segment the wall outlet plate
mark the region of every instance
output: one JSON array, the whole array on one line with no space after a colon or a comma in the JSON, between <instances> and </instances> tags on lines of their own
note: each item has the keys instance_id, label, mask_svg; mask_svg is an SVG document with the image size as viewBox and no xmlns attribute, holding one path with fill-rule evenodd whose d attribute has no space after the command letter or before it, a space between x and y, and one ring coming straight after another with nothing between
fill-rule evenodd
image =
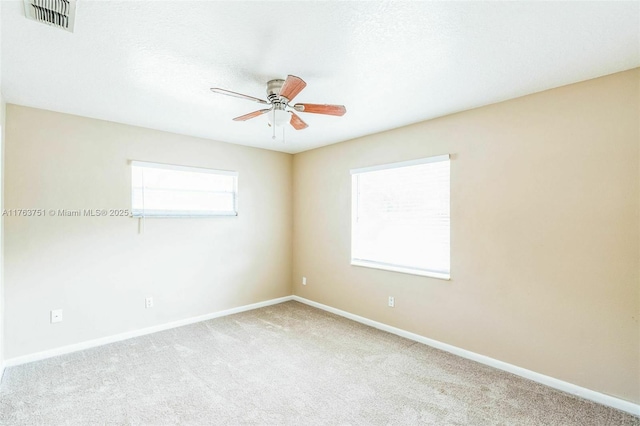
<instances>
[{"instance_id":1,"label":"wall outlet plate","mask_svg":"<svg viewBox=\"0 0 640 426\"><path fill-rule=\"evenodd\" d=\"M307 279L306 277L302 277L302 285L307 285Z\"/></svg>"},{"instance_id":2,"label":"wall outlet plate","mask_svg":"<svg viewBox=\"0 0 640 426\"><path fill-rule=\"evenodd\" d=\"M153 306L153 298L151 297L146 297L145 300L145 308L152 308Z\"/></svg>"},{"instance_id":3,"label":"wall outlet plate","mask_svg":"<svg viewBox=\"0 0 640 426\"><path fill-rule=\"evenodd\" d=\"M57 309L55 310L51 310L50 315L50 322L53 323L57 323L62 321L63 317L63 310L61 309Z\"/></svg>"},{"instance_id":4,"label":"wall outlet plate","mask_svg":"<svg viewBox=\"0 0 640 426\"><path fill-rule=\"evenodd\" d=\"M390 307L394 307L395 303L395 300L393 296L389 296L388 299L388 306Z\"/></svg>"}]
</instances>

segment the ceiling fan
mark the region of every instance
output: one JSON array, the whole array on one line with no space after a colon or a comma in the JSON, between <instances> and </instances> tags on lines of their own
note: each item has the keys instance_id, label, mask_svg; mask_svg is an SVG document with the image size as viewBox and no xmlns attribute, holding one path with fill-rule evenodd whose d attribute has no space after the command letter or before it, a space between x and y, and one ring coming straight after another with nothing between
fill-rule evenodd
<instances>
[{"instance_id":1,"label":"ceiling fan","mask_svg":"<svg viewBox=\"0 0 640 426\"><path fill-rule=\"evenodd\" d=\"M271 112L268 117L270 126L281 126L289 122L294 129L299 130L309 127L295 112L301 112L340 116L346 114L346 108L342 105L316 104L302 103L291 105L290 102L306 87L306 83L300 78L289 74L286 80L278 79L270 80L267 84L267 100L261 99L219 88L211 88L211 92L248 100L271 106L268 108L262 109L234 118L233 121L245 121Z\"/></svg>"}]
</instances>

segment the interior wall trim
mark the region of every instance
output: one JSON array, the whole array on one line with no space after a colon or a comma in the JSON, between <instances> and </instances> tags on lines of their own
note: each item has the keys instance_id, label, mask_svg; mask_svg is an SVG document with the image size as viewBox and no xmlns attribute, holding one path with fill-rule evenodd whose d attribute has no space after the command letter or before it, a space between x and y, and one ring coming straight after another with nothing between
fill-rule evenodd
<instances>
[{"instance_id":1,"label":"interior wall trim","mask_svg":"<svg viewBox=\"0 0 640 426\"><path fill-rule=\"evenodd\" d=\"M640 405L539 373L483 355L432 339L326 305L295 295L291 295L202 315L188 318L154 326L64 346L8 359L0 367L0 383L6 368L100 346L187 325L285 302L293 300L396 335L496 368L582 398L614 408L640 417Z\"/></svg>"},{"instance_id":2,"label":"interior wall trim","mask_svg":"<svg viewBox=\"0 0 640 426\"><path fill-rule=\"evenodd\" d=\"M208 320L277 304L292 300L292 296L286 296L280 298L272 299L256 303L228 309L216 312L188 318L167 323L130 331L74 344L59 347L43 351L12 358L5 360L4 367L11 367L83 350L158 332Z\"/></svg>"},{"instance_id":3,"label":"interior wall trim","mask_svg":"<svg viewBox=\"0 0 640 426\"><path fill-rule=\"evenodd\" d=\"M291 298L299 302L349 319L411 340L418 342L485 365L499 369L573 395L626 412L636 416L640 416L640 405L612 396L586 388L511 364L429 338L395 327L360 316L295 295Z\"/></svg>"}]
</instances>

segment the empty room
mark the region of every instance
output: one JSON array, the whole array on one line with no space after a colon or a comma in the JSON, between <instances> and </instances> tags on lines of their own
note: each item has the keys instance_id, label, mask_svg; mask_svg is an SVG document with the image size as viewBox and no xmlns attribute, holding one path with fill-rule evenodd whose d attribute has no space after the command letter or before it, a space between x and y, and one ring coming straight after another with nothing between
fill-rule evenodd
<instances>
[{"instance_id":1,"label":"empty room","mask_svg":"<svg viewBox=\"0 0 640 426\"><path fill-rule=\"evenodd\" d=\"M0 212L0 425L640 425L640 2L228 1L0 0Z\"/></svg>"}]
</instances>

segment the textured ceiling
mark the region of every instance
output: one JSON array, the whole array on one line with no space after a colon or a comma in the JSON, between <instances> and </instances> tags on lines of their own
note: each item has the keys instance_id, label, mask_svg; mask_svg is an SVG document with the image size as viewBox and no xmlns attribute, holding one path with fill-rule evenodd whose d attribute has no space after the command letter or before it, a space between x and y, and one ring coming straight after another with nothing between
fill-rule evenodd
<instances>
[{"instance_id":1,"label":"textured ceiling","mask_svg":"<svg viewBox=\"0 0 640 426\"><path fill-rule=\"evenodd\" d=\"M22 1L2 1L2 92L7 102L229 142L288 152L297 152L495 102L640 66L640 2L332 2L102 1L79 0L74 34L25 19ZM263 98L266 81L294 74L306 80L308 86L295 100L300 102L345 104L349 112L343 117L300 114L310 127L300 132L286 127L285 140L273 140L264 116L245 122L232 122L231 118L259 109L262 105L211 93L209 87L219 87Z\"/></svg>"}]
</instances>

